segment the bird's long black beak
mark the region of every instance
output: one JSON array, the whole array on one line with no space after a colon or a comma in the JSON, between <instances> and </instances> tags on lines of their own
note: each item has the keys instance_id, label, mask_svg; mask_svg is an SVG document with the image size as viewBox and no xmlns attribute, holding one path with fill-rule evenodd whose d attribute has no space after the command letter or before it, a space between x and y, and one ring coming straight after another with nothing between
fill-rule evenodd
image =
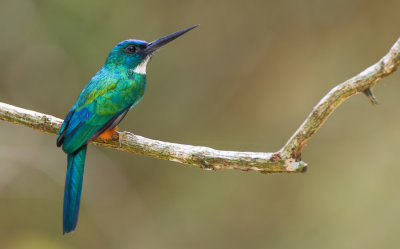
<instances>
[{"instance_id":1,"label":"bird's long black beak","mask_svg":"<svg viewBox=\"0 0 400 249\"><path fill-rule=\"evenodd\" d=\"M159 49L163 46L174 40L182 35L199 26L199 24L182 30L171 34L161 38L153 41L148 44L148 45L141 51L147 55L151 54Z\"/></svg>"}]
</instances>

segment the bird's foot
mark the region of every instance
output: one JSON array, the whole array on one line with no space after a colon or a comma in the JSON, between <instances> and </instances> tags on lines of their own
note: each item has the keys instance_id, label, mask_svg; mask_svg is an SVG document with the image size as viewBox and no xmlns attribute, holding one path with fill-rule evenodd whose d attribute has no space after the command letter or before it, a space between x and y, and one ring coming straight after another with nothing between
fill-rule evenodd
<instances>
[{"instance_id":1,"label":"bird's foot","mask_svg":"<svg viewBox=\"0 0 400 249\"><path fill-rule=\"evenodd\" d=\"M130 132L126 131L121 132L117 131L115 132L119 135L118 136L120 147L122 147L122 141L123 137L129 134L130 135L134 136L134 134Z\"/></svg>"}]
</instances>

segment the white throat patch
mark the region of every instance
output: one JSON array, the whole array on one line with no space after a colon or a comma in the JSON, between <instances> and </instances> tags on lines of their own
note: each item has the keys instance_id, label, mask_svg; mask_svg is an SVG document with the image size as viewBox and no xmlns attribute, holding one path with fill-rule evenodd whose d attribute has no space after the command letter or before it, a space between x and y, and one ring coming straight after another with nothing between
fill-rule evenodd
<instances>
[{"instance_id":1,"label":"white throat patch","mask_svg":"<svg viewBox=\"0 0 400 249\"><path fill-rule=\"evenodd\" d=\"M133 69L133 72L139 74L145 75L146 73L146 68L147 64L149 61L151 57L152 56L147 56L144 60Z\"/></svg>"}]
</instances>

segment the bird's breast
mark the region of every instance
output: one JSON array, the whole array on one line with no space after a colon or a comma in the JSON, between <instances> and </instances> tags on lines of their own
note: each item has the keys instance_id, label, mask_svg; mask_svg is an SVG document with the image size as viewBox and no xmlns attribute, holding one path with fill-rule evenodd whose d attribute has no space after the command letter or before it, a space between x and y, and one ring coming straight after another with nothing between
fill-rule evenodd
<instances>
[{"instance_id":1,"label":"bird's breast","mask_svg":"<svg viewBox=\"0 0 400 249\"><path fill-rule=\"evenodd\" d=\"M127 96L132 100L133 104L135 104L139 101L140 101L144 94L146 87L146 75L138 74L135 73L125 81L125 87Z\"/></svg>"}]
</instances>

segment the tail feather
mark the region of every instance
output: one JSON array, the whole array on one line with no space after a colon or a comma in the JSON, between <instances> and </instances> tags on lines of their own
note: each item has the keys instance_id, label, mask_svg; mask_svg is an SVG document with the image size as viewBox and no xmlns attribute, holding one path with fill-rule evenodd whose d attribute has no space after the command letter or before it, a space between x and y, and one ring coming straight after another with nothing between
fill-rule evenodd
<instances>
[{"instance_id":1,"label":"tail feather","mask_svg":"<svg viewBox=\"0 0 400 249\"><path fill-rule=\"evenodd\" d=\"M66 178L65 187L64 199L63 216L63 234L68 233L75 230L77 223L79 212L81 193L84 168L85 159L87 147L86 145L73 153L68 154L68 162Z\"/></svg>"}]
</instances>

